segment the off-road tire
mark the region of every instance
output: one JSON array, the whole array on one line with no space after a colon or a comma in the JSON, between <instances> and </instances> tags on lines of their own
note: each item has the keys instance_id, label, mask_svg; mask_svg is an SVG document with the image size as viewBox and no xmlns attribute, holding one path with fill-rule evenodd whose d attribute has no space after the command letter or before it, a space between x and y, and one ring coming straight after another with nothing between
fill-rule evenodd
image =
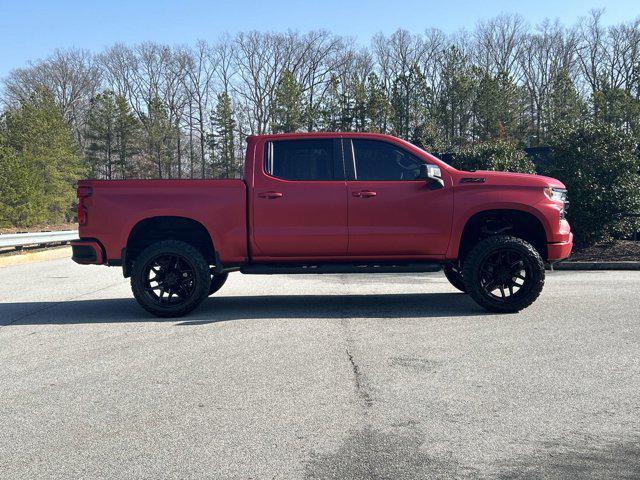
<instances>
[{"instance_id":1,"label":"off-road tire","mask_svg":"<svg viewBox=\"0 0 640 480\"><path fill-rule=\"evenodd\" d=\"M463 293L467 293L466 286L464 282L462 272L460 266L456 264L446 264L443 268L444 275L451 284L454 287Z\"/></svg>"},{"instance_id":2,"label":"off-road tire","mask_svg":"<svg viewBox=\"0 0 640 480\"><path fill-rule=\"evenodd\" d=\"M216 274L211 276L211 281L208 293L209 297L210 296L219 290L226 282L228 278L228 273L222 273L220 274Z\"/></svg>"},{"instance_id":3,"label":"off-road tire","mask_svg":"<svg viewBox=\"0 0 640 480\"><path fill-rule=\"evenodd\" d=\"M463 279L467 290L476 303L491 312L504 313L515 313L529 306L537 299L543 288L545 279L545 272L543 260L537 250L529 243L519 238L505 235L498 235L483 239L471 250L465 260L463 271ZM506 299L498 299L486 291L488 287L483 287L482 278L484 274L481 270L487 261L499 252L522 258L523 271L526 268L524 287ZM492 282L485 282L486 286Z\"/></svg>"},{"instance_id":4,"label":"off-road tire","mask_svg":"<svg viewBox=\"0 0 640 480\"><path fill-rule=\"evenodd\" d=\"M160 317L176 317L183 316L197 307L207 296L211 282L211 276L208 264L201 252L188 243L176 240L165 240L153 244L142 251L136 259L132 267L131 286L134 296L140 305L151 314ZM163 305L154 300L154 296L147 293L149 285L145 273L150 263L155 259L165 255L178 256L188 266L193 277L193 286L189 294L185 296L184 300L180 299L178 303Z\"/></svg>"}]
</instances>

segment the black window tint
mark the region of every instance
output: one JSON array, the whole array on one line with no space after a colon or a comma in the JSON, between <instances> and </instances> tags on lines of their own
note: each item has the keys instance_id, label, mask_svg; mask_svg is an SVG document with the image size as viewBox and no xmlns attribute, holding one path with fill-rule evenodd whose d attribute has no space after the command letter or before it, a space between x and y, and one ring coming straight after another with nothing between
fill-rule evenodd
<instances>
[{"instance_id":1,"label":"black window tint","mask_svg":"<svg viewBox=\"0 0 640 480\"><path fill-rule=\"evenodd\" d=\"M417 180L420 176L420 167L423 162L408 152L389 143L375 140L353 140L354 153L355 157L355 178L358 180L377 180L390 181Z\"/></svg>"},{"instance_id":2,"label":"black window tint","mask_svg":"<svg viewBox=\"0 0 640 480\"><path fill-rule=\"evenodd\" d=\"M276 141L271 143L271 153L267 150L265 157L265 171L275 177L288 180L334 180L334 154L333 147L334 143L332 139L320 139L318 140L306 140Z\"/></svg>"}]
</instances>

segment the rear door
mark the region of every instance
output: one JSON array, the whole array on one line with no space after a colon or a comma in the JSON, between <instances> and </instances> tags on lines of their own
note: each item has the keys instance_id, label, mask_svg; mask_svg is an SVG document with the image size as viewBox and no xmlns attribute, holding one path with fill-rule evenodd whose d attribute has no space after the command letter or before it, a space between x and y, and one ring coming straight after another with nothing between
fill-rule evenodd
<instances>
[{"instance_id":1,"label":"rear door","mask_svg":"<svg viewBox=\"0 0 640 480\"><path fill-rule=\"evenodd\" d=\"M349 255L370 257L385 256L445 255L449 241L453 204L453 194L450 181L443 170L444 189L432 189L425 179L420 179L420 167L425 161L399 146L382 140L364 139L345 140L345 163L348 173Z\"/></svg>"},{"instance_id":2,"label":"rear door","mask_svg":"<svg viewBox=\"0 0 640 480\"><path fill-rule=\"evenodd\" d=\"M348 239L347 218L347 198L340 140L328 138L274 140L264 144L264 153L261 165L256 165L252 202L253 206L253 238L256 249L253 257L296 257L313 258L331 256L346 256Z\"/></svg>"}]
</instances>

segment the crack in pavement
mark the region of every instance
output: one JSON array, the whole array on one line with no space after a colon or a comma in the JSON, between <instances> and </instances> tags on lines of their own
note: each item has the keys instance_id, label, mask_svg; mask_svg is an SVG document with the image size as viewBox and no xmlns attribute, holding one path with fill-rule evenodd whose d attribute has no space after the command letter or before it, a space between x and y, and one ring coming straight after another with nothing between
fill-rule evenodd
<instances>
[{"instance_id":1,"label":"crack in pavement","mask_svg":"<svg viewBox=\"0 0 640 480\"><path fill-rule=\"evenodd\" d=\"M350 297L346 296L340 304L342 311L342 316L340 322L342 329L344 341L346 345L345 349L348 361L353 374L353 382L355 390L360 402L363 405L365 416L368 409L373 406L373 400L368 383L367 379L356 359L354 354L355 346L354 336L351 327L351 323L354 319L348 315L351 309L350 303ZM341 275L340 282L346 291L350 286L345 280L345 276Z\"/></svg>"},{"instance_id":2,"label":"crack in pavement","mask_svg":"<svg viewBox=\"0 0 640 480\"><path fill-rule=\"evenodd\" d=\"M366 408L372 407L373 401L370 394L367 390L363 384L363 375L359 367L354 358L353 354L347 348L346 352L351 365L354 376L354 382L357 394L361 398Z\"/></svg>"}]
</instances>

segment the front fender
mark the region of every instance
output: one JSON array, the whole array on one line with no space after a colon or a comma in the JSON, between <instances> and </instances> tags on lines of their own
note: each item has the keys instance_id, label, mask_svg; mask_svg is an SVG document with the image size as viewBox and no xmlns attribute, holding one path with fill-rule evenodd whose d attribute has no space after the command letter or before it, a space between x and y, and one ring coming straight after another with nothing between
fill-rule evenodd
<instances>
[{"instance_id":1,"label":"front fender","mask_svg":"<svg viewBox=\"0 0 640 480\"><path fill-rule=\"evenodd\" d=\"M446 259L453 260L457 258L462 237L465 227L471 218L480 213L489 211L502 210L508 210L525 212L530 214L539 220L544 230L547 241L552 241L553 237L553 229L549 218L539 209L534 205L518 202L496 201L487 203L481 202L475 205L470 205L460 210L457 200L454 209L454 217L450 242L446 254Z\"/></svg>"}]
</instances>

